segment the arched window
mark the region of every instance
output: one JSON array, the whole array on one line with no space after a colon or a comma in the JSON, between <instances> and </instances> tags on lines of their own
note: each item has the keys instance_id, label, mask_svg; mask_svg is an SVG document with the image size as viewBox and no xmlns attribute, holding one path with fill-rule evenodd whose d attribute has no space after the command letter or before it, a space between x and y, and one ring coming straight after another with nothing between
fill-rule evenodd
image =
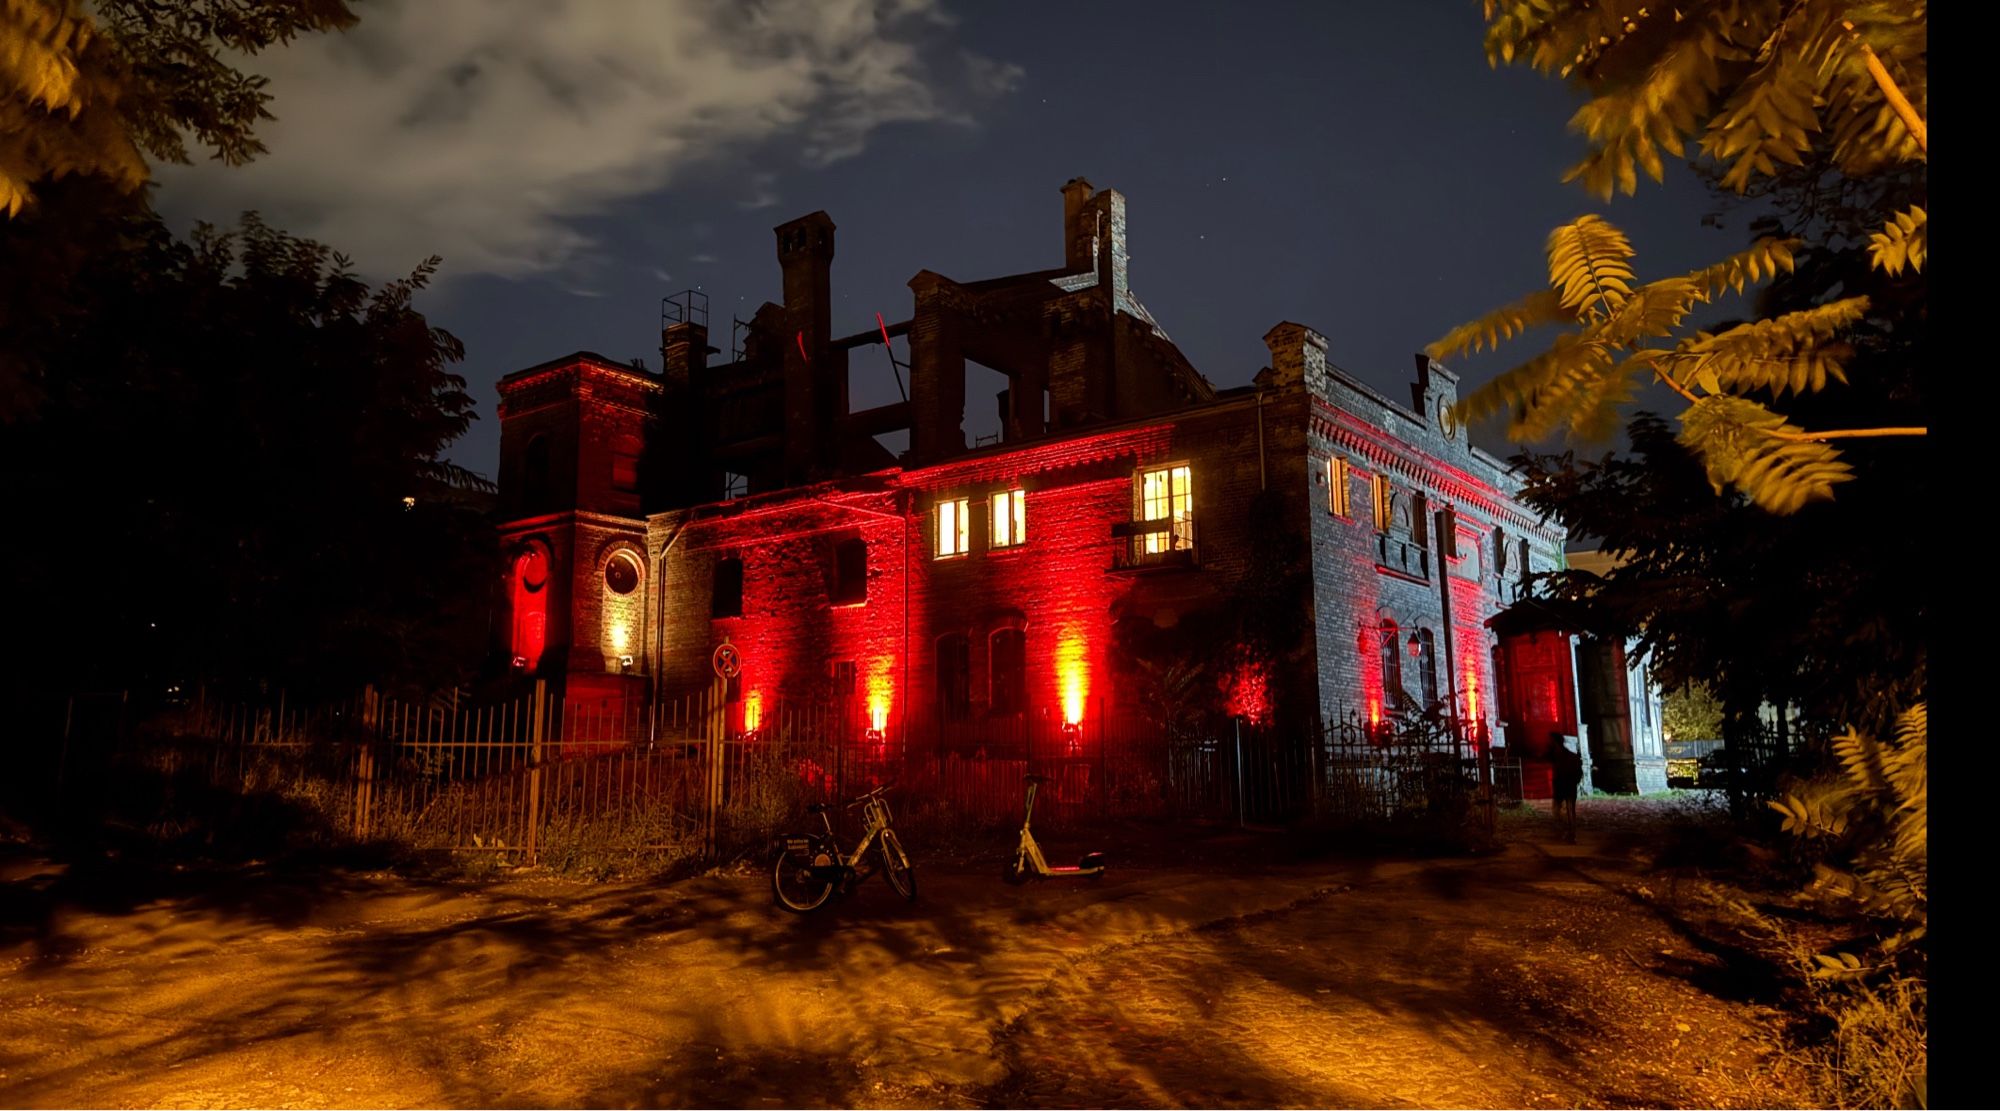
<instances>
[{"instance_id":1,"label":"arched window","mask_svg":"<svg viewBox=\"0 0 2000 1111\"><path fill-rule=\"evenodd\" d=\"M526 668L538 667L545 646L548 598L546 588L549 572L548 554L539 544L531 544L516 557L512 577L513 622L510 648L516 666Z\"/></svg>"},{"instance_id":2,"label":"arched window","mask_svg":"<svg viewBox=\"0 0 2000 1111\"><path fill-rule=\"evenodd\" d=\"M1418 652L1422 703L1425 708L1436 707L1439 702L1439 680L1434 637L1430 629L1421 629L1418 634Z\"/></svg>"},{"instance_id":3,"label":"arched window","mask_svg":"<svg viewBox=\"0 0 2000 1111\"><path fill-rule=\"evenodd\" d=\"M990 706L995 714L1017 714L1026 710L1025 633L1018 628L1004 628L994 632L990 638L989 669Z\"/></svg>"},{"instance_id":4,"label":"arched window","mask_svg":"<svg viewBox=\"0 0 2000 1111\"><path fill-rule=\"evenodd\" d=\"M944 722L962 722L970 716L970 664L968 639L963 633L946 633L936 640L937 690L939 719Z\"/></svg>"},{"instance_id":5,"label":"arched window","mask_svg":"<svg viewBox=\"0 0 2000 1111\"><path fill-rule=\"evenodd\" d=\"M605 586L612 594L620 596L630 595L639 585L641 574L636 558L629 552L621 551L614 554L607 562L605 569Z\"/></svg>"},{"instance_id":6,"label":"arched window","mask_svg":"<svg viewBox=\"0 0 2000 1111\"><path fill-rule=\"evenodd\" d=\"M1390 708L1395 708L1407 699L1402 676L1402 655L1403 647L1399 639L1399 628L1393 620L1384 620L1381 626L1380 653L1381 680L1385 705Z\"/></svg>"}]
</instances>

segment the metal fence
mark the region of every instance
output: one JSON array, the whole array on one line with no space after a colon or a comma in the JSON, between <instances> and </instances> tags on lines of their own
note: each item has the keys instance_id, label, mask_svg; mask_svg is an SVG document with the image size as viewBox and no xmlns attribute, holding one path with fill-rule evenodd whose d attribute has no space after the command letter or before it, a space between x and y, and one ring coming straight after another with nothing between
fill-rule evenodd
<instances>
[{"instance_id":1,"label":"metal fence","mask_svg":"<svg viewBox=\"0 0 2000 1111\"><path fill-rule=\"evenodd\" d=\"M801 817L807 803L837 801L891 780L904 789L899 813L973 826L1010 821L1020 812L1025 774L1048 775L1036 821L1059 825L1121 818L1174 817L1273 825L1317 819L1361 822L1426 813L1468 790L1474 770L1464 744L1422 730L1373 728L1348 715L1301 736L1226 718L1173 726L1092 706L1078 726L1039 709L1005 718L925 723L912 743L867 726L865 716L846 704L765 704L748 730L741 710L713 690L644 705L569 700L539 682L499 698L476 700L461 692L407 698L368 693L326 705L224 703L198 695L129 739L147 759L206 774L218 785L303 792L345 833L425 849L506 853L531 861L597 845L703 855L756 840ZM89 774L73 751L67 758L72 777Z\"/></svg>"}]
</instances>

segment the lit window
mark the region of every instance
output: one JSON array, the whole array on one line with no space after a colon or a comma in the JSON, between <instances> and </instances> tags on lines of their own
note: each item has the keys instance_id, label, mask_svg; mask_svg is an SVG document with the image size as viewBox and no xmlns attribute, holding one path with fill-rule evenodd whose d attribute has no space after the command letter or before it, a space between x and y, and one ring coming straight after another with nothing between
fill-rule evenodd
<instances>
[{"instance_id":1,"label":"lit window","mask_svg":"<svg viewBox=\"0 0 2000 1111\"><path fill-rule=\"evenodd\" d=\"M1018 546L1025 542L1025 492L1021 490L1012 490L994 496L991 501L992 517L990 535L990 547L998 549Z\"/></svg>"},{"instance_id":2,"label":"lit window","mask_svg":"<svg viewBox=\"0 0 2000 1111\"><path fill-rule=\"evenodd\" d=\"M1193 527L1190 467L1183 465L1141 472L1139 517L1141 521L1165 526L1159 530L1141 535L1141 550L1148 554L1187 549L1193 547Z\"/></svg>"},{"instance_id":3,"label":"lit window","mask_svg":"<svg viewBox=\"0 0 2000 1111\"><path fill-rule=\"evenodd\" d=\"M969 550L969 500L961 498L939 502L936 511L937 528L935 553L938 558L956 557L967 554Z\"/></svg>"},{"instance_id":4,"label":"lit window","mask_svg":"<svg viewBox=\"0 0 2000 1111\"><path fill-rule=\"evenodd\" d=\"M1386 475L1378 474L1372 477L1372 492L1374 521L1377 531L1385 534L1392 530L1394 489Z\"/></svg>"},{"instance_id":5,"label":"lit window","mask_svg":"<svg viewBox=\"0 0 2000 1111\"><path fill-rule=\"evenodd\" d=\"M1337 516L1350 517L1349 464L1344 458L1333 458L1328 461L1329 512Z\"/></svg>"}]
</instances>

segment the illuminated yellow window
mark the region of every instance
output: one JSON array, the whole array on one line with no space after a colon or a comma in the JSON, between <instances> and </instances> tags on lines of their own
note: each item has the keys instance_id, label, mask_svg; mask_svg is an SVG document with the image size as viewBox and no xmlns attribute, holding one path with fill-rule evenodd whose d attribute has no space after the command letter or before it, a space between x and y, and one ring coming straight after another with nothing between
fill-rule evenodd
<instances>
[{"instance_id":1,"label":"illuminated yellow window","mask_svg":"<svg viewBox=\"0 0 2000 1111\"><path fill-rule=\"evenodd\" d=\"M938 559L965 555L969 550L969 499L961 499L939 501L936 511L937 526L935 551Z\"/></svg>"},{"instance_id":2,"label":"illuminated yellow window","mask_svg":"<svg viewBox=\"0 0 2000 1111\"><path fill-rule=\"evenodd\" d=\"M990 547L997 549L1017 546L1025 542L1025 491L1013 490L995 495L991 500Z\"/></svg>"},{"instance_id":3,"label":"illuminated yellow window","mask_svg":"<svg viewBox=\"0 0 2000 1111\"><path fill-rule=\"evenodd\" d=\"M1329 460L1327 476L1329 491L1328 509L1330 513L1342 517L1350 517L1349 465L1345 459L1336 457Z\"/></svg>"},{"instance_id":4,"label":"illuminated yellow window","mask_svg":"<svg viewBox=\"0 0 2000 1111\"><path fill-rule=\"evenodd\" d=\"M1387 476L1379 474L1372 477L1373 510L1375 526L1379 532L1389 533L1393 522L1393 488Z\"/></svg>"},{"instance_id":5,"label":"illuminated yellow window","mask_svg":"<svg viewBox=\"0 0 2000 1111\"><path fill-rule=\"evenodd\" d=\"M1161 530L1142 534L1140 550L1149 554L1191 548L1193 544L1193 524L1190 467L1183 465L1142 472L1140 486L1140 521L1165 525Z\"/></svg>"}]
</instances>

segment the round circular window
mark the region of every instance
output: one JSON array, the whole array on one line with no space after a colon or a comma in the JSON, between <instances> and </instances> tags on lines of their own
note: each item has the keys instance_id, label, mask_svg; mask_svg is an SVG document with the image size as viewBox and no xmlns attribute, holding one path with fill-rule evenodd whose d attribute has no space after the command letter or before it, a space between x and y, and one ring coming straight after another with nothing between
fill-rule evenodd
<instances>
[{"instance_id":1,"label":"round circular window","mask_svg":"<svg viewBox=\"0 0 2000 1111\"><path fill-rule=\"evenodd\" d=\"M1451 402L1445 398L1440 398L1438 405L1438 417L1441 430L1447 439L1454 438L1457 429L1458 421Z\"/></svg>"},{"instance_id":2,"label":"round circular window","mask_svg":"<svg viewBox=\"0 0 2000 1111\"><path fill-rule=\"evenodd\" d=\"M525 590L532 592L540 590L546 582L547 574L547 556L539 547L530 547L517 558L516 571L519 582Z\"/></svg>"},{"instance_id":3,"label":"round circular window","mask_svg":"<svg viewBox=\"0 0 2000 1111\"><path fill-rule=\"evenodd\" d=\"M623 595L630 594L637 587L639 580L639 572L636 564L628 554L620 553L611 558L605 569L605 580L607 588L616 594Z\"/></svg>"}]
</instances>

